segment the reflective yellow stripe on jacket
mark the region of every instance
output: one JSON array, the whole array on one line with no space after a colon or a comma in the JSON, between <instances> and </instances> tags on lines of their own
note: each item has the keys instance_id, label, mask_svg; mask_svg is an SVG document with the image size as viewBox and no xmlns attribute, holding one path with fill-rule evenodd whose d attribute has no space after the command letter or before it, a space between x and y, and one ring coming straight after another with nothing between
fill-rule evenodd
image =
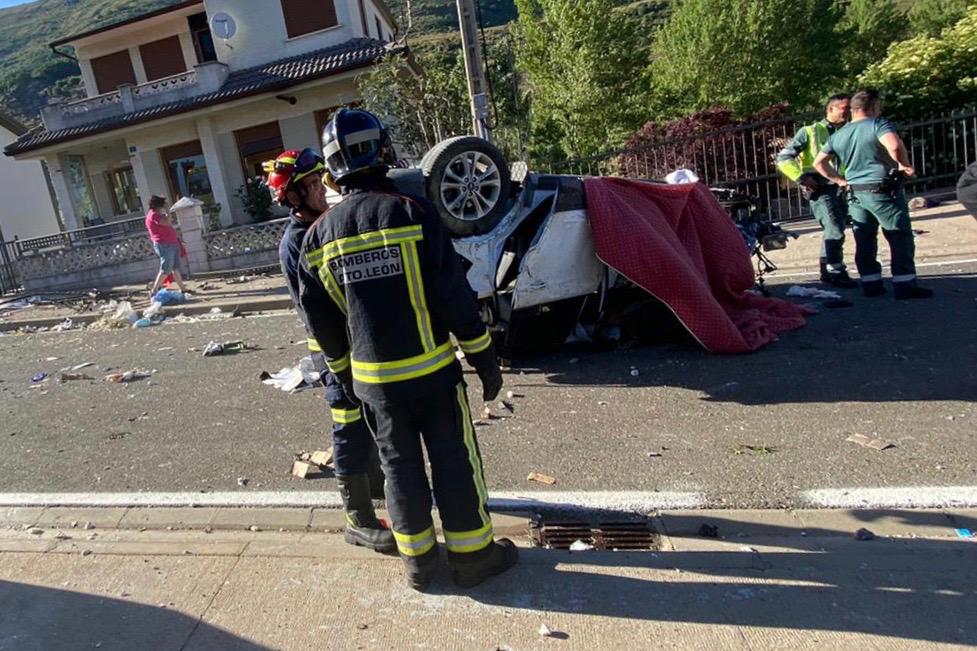
<instances>
[{"instance_id":1,"label":"reflective yellow stripe on jacket","mask_svg":"<svg viewBox=\"0 0 977 651\"><path fill-rule=\"evenodd\" d=\"M461 350L467 355L476 354L485 351L491 345L492 341L487 330L484 334L471 340L459 340L458 343Z\"/></svg>"},{"instance_id":2,"label":"reflective yellow stripe on jacket","mask_svg":"<svg viewBox=\"0 0 977 651\"><path fill-rule=\"evenodd\" d=\"M307 347L310 352L322 352L322 349L316 339L312 338L307 338Z\"/></svg>"},{"instance_id":3,"label":"reflective yellow stripe on jacket","mask_svg":"<svg viewBox=\"0 0 977 651\"><path fill-rule=\"evenodd\" d=\"M428 375L449 365L456 360L453 346L450 341L442 344L430 352L423 353L409 358L384 362L362 362L355 359L351 360L353 378L358 381L370 384L380 384L414 379Z\"/></svg>"}]
</instances>

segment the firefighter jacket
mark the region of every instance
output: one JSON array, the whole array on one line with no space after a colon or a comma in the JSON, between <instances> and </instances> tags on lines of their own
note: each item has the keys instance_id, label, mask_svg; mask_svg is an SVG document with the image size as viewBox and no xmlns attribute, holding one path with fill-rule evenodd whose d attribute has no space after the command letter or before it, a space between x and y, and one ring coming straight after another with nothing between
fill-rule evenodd
<instances>
[{"instance_id":1,"label":"firefighter jacket","mask_svg":"<svg viewBox=\"0 0 977 651\"><path fill-rule=\"evenodd\" d=\"M490 336L480 317L475 298L463 272L459 259L433 205L423 198L398 194L384 177L355 190L311 227L304 240L299 272L299 299L314 337L323 348L329 368L363 400L377 404L402 402L414 399L432 391L453 390L463 376L449 333L454 334L461 349L475 369L495 360Z\"/></svg>"},{"instance_id":2,"label":"firefighter jacket","mask_svg":"<svg viewBox=\"0 0 977 651\"><path fill-rule=\"evenodd\" d=\"M300 220L292 213L287 224L278 250L280 263L291 299L309 335L307 342L308 349L313 355L313 359L317 362L321 348L311 334L306 317L299 301L299 288L298 275L302 241L311 224Z\"/></svg>"},{"instance_id":3,"label":"firefighter jacket","mask_svg":"<svg viewBox=\"0 0 977 651\"><path fill-rule=\"evenodd\" d=\"M814 168L814 161L831 135L837 128L825 119L816 123L801 128L787 146L779 152L776 158L777 162L777 167L788 179L797 182L803 174L818 174Z\"/></svg>"}]
</instances>

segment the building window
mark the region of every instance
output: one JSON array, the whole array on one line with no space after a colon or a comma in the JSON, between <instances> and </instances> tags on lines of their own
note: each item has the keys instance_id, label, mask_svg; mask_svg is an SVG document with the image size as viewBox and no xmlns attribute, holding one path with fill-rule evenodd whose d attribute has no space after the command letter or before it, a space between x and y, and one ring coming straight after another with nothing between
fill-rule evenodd
<instances>
[{"instance_id":1,"label":"building window","mask_svg":"<svg viewBox=\"0 0 977 651\"><path fill-rule=\"evenodd\" d=\"M199 199L205 203L213 201L213 195L205 161L199 140L163 148L161 154L167 173L171 194L175 197L189 197Z\"/></svg>"},{"instance_id":2,"label":"building window","mask_svg":"<svg viewBox=\"0 0 977 651\"><path fill-rule=\"evenodd\" d=\"M197 63L202 63L212 61L217 61L217 57L212 34L208 24L206 12L202 12L188 17L188 22L197 58Z\"/></svg>"},{"instance_id":3,"label":"building window","mask_svg":"<svg viewBox=\"0 0 977 651\"><path fill-rule=\"evenodd\" d=\"M278 122L276 121L237 131L234 131L243 170L246 177L265 176L262 166L263 161L272 160L278 156L284 149Z\"/></svg>"},{"instance_id":4,"label":"building window","mask_svg":"<svg viewBox=\"0 0 977 651\"><path fill-rule=\"evenodd\" d=\"M136 84L136 79L128 49L108 55L95 58L90 61L98 93L103 94L116 90L121 84Z\"/></svg>"},{"instance_id":5,"label":"building window","mask_svg":"<svg viewBox=\"0 0 977 651\"><path fill-rule=\"evenodd\" d=\"M338 25L334 2L333 0L280 0L288 38L292 38Z\"/></svg>"},{"instance_id":6,"label":"building window","mask_svg":"<svg viewBox=\"0 0 977 651\"><path fill-rule=\"evenodd\" d=\"M186 72L187 68L179 38L175 35L170 37L142 45L139 48L148 82Z\"/></svg>"},{"instance_id":7,"label":"building window","mask_svg":"<svg viewBox=\"0 0 977 651\"><path fill-rule=\"evenodd\" d=\"M142 208L140 199L132 168L126 167L105 172L106 179L113 205L113 215L123 215L140 212Z\"/></svg>"}]
</instances>

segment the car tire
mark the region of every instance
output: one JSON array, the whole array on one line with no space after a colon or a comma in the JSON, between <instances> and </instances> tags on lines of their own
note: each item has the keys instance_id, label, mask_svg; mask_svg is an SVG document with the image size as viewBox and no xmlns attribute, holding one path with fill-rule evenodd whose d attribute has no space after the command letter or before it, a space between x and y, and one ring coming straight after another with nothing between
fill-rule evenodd
<instances>
[{"instance_id":1,"label":"car tire","mask_svg":"<svg viewBox=\"0 0 977 651\"><path fill-rule=\"evenodd\" d=\"M496 226L506 212L512 187L509 166L502 153L489 142L475 136L461 136L441 141L422 158L422 169L425 179L426 196L436 207L443 224L454 237L464 237L486 233Z\"/></svg>"}]
</instances>

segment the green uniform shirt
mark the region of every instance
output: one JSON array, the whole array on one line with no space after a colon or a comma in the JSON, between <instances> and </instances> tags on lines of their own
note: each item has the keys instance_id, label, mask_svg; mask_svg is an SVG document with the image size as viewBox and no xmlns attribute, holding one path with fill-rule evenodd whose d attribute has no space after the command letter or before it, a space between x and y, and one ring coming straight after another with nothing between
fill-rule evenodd
<instances>
[{"instance_id":1,"label":"green uniform shirt","mask_svg":"<svg viewBox=\"0 0 977 651\"><path fill-rule=\"evenodd\" d=\"M832 134L822 151L834 155L845 171L844 176L850 184L869 184L880 183L887 175L889 171L897 166L879 139L883 135L896 132L895 127L887 120L880 118L861 120L849 123Z\"/></svg>"}]
</instances>

